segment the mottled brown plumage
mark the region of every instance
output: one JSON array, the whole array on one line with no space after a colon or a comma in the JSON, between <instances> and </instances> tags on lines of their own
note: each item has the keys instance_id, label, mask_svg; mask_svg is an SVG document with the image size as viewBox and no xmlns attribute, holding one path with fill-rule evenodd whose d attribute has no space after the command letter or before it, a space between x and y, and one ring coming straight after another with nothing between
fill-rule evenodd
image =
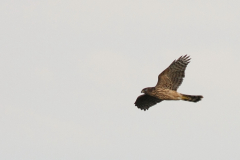
<instances>
[{"instance_id":1,"label":"mottled brown plumage","mask_svg":"<svg viewBox=\"0 0 240 160\"><path fill-rule=\"evenodd\" d=\"M185 70L190 60L189 56L185 55L186 56L182 56L176 60L173 61L168 68L166 68L160 75L159 73L157 85L154 87L148 87L143 89L141 92L145 94L139 96L136 101L135 104L137 107L143 110L147 110L150 107L164 100L183 100L187 101L196 102L200 101L203 97L201 96L195 96L182 94L177 92L178 87L180 86L185 76Z\"/></svg>"}]
</instances>

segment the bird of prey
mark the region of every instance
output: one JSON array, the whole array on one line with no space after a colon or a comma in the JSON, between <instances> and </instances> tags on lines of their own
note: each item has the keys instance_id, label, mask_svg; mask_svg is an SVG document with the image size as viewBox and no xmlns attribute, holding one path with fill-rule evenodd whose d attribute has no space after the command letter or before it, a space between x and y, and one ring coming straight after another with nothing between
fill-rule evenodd
<instances>
[{"instance_id":1,"label":"bird of prey","mask_svg":"<svg viewBox=\"0 0 240 160\"><path fill-rule=\"evenodd\" d=\"M159 73L157 85L154 87L149 87L142 89L141 93L144 93L137 98L135 102L135 106L142 110L147 110L152 106L164 100L181 100L193 102L198 102L204 97L200 95L188 95L177 92L178 87L180 86L185 76L185 70L187 66L190 61L190 59L188 55L184 55L186 56L182 56L176 60L173 61L168 68L166 68L160 75Z\"/></svg>"}]
</instances>

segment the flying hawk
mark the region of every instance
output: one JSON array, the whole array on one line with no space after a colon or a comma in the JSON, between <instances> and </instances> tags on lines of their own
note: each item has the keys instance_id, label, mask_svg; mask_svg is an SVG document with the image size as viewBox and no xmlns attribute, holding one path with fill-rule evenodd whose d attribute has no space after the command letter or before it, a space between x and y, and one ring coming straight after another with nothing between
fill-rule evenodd
<instances>
[{"instance_id":1,"label":"flying hawk","mask_svg":"<svg viewBox=\"0 0 240 160\"><path fill-rule=\"evenodd\" d=\"M159 73L157 85L154 87L149 87L142 89L141 93L145 93L144 94L139 96L136 100L135 104L139 109L144 110L144 111L148 109L152 106L164 100L184 100L186 101L197 102L199 101L204 97L200 95L190 95L182 94L177 92L178 87L180 86L185 76L185 70L190 60L189 56L185 55L186 56L182 56L176 60L173 61L168 68L166 68L160 75Z\"/></svg>"}]
</instances>

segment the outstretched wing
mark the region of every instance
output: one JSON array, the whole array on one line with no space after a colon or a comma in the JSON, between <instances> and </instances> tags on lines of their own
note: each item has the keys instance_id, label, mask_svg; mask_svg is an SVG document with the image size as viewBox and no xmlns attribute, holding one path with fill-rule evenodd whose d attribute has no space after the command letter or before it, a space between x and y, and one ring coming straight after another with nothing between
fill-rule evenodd
<instances>
[{"instance_id":1,"label":"outstretched wing","mask_svg":"<svg viewBox=\"0 0 240 160\"><path fill-rule=\"evenodd\" d=\"M144 94L142 95L140 95L136 100L134 104L140 109L145 111L146 110L152 106L162 101L161 99L155 98L155 97Z\"/></svg>"},{"instance_id":2,"label":"outstretched wing","mask_svg":"<svg viewBox=\"0 0 240 160\"><path fill-rule=\"evenodd\" d=\"M177 90L179 86L180 86L182 82L184 77L185 77L185 73L184 73L187 66L190 61L190 60L189 56L185 55L186 56L182 56L176 60L173 61L168 68L165 69L158 77L158 82L156 86L156 88L164 88L173 90Z\"/></svg>"}]
</instances>

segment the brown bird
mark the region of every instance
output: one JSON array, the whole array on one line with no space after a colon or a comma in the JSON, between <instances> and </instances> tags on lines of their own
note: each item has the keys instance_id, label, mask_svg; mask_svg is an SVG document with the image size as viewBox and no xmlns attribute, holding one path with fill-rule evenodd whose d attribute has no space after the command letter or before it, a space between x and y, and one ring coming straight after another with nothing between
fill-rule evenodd
<instances>
[{"instance_id":1,"label":"brown bird","mask_svg":"<svg viewBox=\"0 0 240 160\"><path fill-rule=\"evenodd\" d=\"M198 102L204 97L200 95L190 95L182 94L177 92L178 87L180 86L185 76L185 70L190 60L189 56L185 55L186 56L182 56L176 60L173 61L168 68L166 68L160 75L159 73L157 85L154 87L149 87L142 89L141 93L145 94L141 95L136 99L135 104L138 108L145 111L146 110L150 107L164 100L181 100L193 102Z\"/></svg>"}]
</instances>

